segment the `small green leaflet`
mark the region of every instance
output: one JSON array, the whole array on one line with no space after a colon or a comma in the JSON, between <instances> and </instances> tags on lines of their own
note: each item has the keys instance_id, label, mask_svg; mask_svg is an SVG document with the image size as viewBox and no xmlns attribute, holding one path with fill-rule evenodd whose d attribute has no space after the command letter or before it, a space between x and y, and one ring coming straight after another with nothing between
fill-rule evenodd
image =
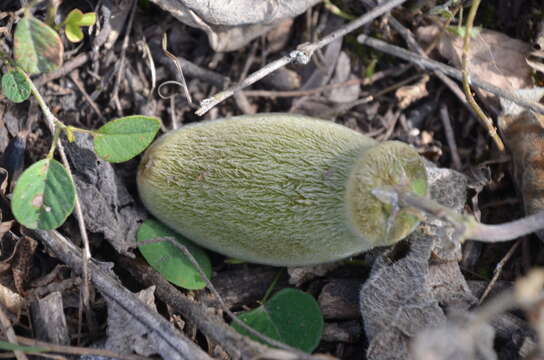
<instances>
[{"instance_id":1,"label":"small green leaflet","mask_svg":"<svg viewBox=\"0 0 544 360\"><path fill-rule=\"evenodd\" d=\"M239 319L260 333L269 337L306 352L311 353L319 344L323 329L324 323L322 315L317 302L312 296L296 289L287 288L280 291L258 308L239 315ZM249 336L256 341L262 341L249 334L236 323L232 323L233 328L243 335Z\"/></svg>"},{"instance_id":2,"label":"small green leaflet","mask_svg":"<svg viewBox=\"0 0 544 360\"><path fill-rule=\"evenodd\" d=\"M194 290L202 289L207 285L201 277L197 269L195 269L190 261L181 251L168 241L161 242L140 246L139 249L145 259L152 267L163 275L165 279L174 284L187 289ZM156 220L148 219L139 227L137 234L137 241L142 241L162 237L171 237L176 239L180 244L184 245L197 261L206 276L210 279L212 274L210 261L206 252L182 236L174 232Z\"/></svg>"},{"instance_id":3,"label":"small green leaflet","mask_svg":"<svg viewBox=\"0 0 544 360\"><path fill-rule=\"evenodd\" d=\"M143 151L153 140L160 128L160 120L157 118L138 115L133 115L113 120L105 124L94 132L94 143L96 154L105 160L113 163L122 162L129 160Z\"/></svg>"},{"instance_id":4,"label":"small green leaflet","mask_svg":"<svg viewBox=\"0 0 544 360\"><path fill-rule=\"evenodd\" d=\"M28 74L38 74L55 70L62 64L63 56L63 47L62 42L57 32L47 25L31 16L25 16L17 24L14 36L14 57L17 64Z\"/></svg>"},{"instance_id":5,"label":"small green leaflet","mask_svg":"<svg viewBox=\"0 0 544 360\"><path fill-rule=\"evenodd\" d=\"M44 159L35 163L24 171L19 178L14 189L11 205L12 212L18 222L28 228L33 229L52 230L62 225L73 210L75 203L75 187L65 168L57 161L53 159Z\"/></svg>"},{"instance_id":6,"label":"small green leaflet","mask_svg":"<svg viewBox=\"0 0 544 360\"><path fill-rule=\"evenodd\" d=\"M95 24L96 20L96 13L92 12L83 14L81 10L77 9L73 9L67 16L63 23L64 23L65 27L65 32L67 39L71 42L77 42L82 41L84 37L83 33L81 29L82 26L91 26Z\"/></svg>"},{"instance_id":7,"label":"small green leaflet","mask_svg":"<svg viewBox=\"0 0 544 360\"><path fill-rule=\"evenodd\" d=\"M20 70L16 69L3 74L1 81L2 89L2 93L10 100L16 103L22 102L28 99L31 93L31 89L29 84L24 74Z\"/></svg>"}]
</instances>

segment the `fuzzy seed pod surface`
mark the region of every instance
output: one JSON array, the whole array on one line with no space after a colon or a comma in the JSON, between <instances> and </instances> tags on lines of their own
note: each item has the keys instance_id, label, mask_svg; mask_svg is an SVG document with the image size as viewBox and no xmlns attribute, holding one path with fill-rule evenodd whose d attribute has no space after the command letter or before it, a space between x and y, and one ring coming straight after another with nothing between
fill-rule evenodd
<instances>
[{"instance_id":1,"label":"fuzzy seed pod surface","mask_svg":"<svg viewBox=\"0 0 544 360\"><path fill-rule=\"evenodd\" d=\"M392 209L370 194L374 188L387 185L404 185L419 195L427 195L427 181L424 163L413 148L406 144L394 141L381 143L345 127L331 122L294 114L257 114L199 123L167 133L157 140L146 152L138 170L138 187L141 198L147 209L162 222L200 245L228 256L258 263L282 266L308 265L339 260L375 247L392 244L408 235L418 223L418 218L406 210L400 210L393 219L389 216Z\"/></svg>"}]
</instances>

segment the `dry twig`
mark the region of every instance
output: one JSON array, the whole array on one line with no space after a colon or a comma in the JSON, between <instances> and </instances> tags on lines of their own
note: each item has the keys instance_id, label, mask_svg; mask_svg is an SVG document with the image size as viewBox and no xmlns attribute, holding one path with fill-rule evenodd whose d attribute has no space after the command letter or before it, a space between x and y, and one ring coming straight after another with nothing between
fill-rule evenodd
<instances>
[{"instance_id":1,"label":"dry twig","mask_svg":"<svg viewBox=\"0 0 544 360\"><path fill-rule=\"evenodd\" d=\"M207 354L183 334L178 332L171 324L160 315L151 309L124 287L109 273L93 261L89 261L90 277L96 288L105 296L109 298L134 317L133 318L152 331L153 334L161 339L167 347L162 348L168 350L170 359L212 360ZM83 266L81 250L56 231L28 230L34 237L41 240L56 256L59 260L70 266L76 272L81 272Z\"/></svg>"},{"instance_id":2,"label":"dry twig","mask_svg":"<svg viewBox=\"0 0 544 360\"><path fill-rule=\"evenodd\" d=\"M200 107L195 113L200 116L204 115L208 111L215 106L230 97L236 92L244 88L253 84L278 69L291 63L307 64L315 51L323 47L353 31L387 12L405 2L407 0L392 0L382 4L341 28L328 35L317 42L301 44L297 49L289 53L288 55L270 63L259 70L251 74L242 82L209 98L203 100Z\"/></svg>"},{"instance_id":3,"label":"dry twig","mask_svg":"<svg viewBox=\"0 0 544 360\"><path fill-rule=\"evenodd\" d=\"M402 48L395 46L374 38L363 35L359 35L357 39L360 43L394 56L398 57L413 63L429 71L437 70L462 82L462 73L457 69L434 60L428 59ZM470 84L477 87L509 100L523 107L540 114L544 114L544 106L540 104L526 100L515 94L502 89L476 77L471 76L470 80Z\"/></svg>"},{"instance_id":4,"label":"dry twig","mask_svg":"<svg viewBox=\"0 0 544 360\"><path fill-rule=\"evenodd\" d=\"M7 338L9 342L13 344L18 345L18 341L10 321L3 308L3 305L0 305L0 324L3 332ZM20 350L14 350L14 353L17 359L18 360L28 360L24 352Z\"/></svg>"}]
</instances>

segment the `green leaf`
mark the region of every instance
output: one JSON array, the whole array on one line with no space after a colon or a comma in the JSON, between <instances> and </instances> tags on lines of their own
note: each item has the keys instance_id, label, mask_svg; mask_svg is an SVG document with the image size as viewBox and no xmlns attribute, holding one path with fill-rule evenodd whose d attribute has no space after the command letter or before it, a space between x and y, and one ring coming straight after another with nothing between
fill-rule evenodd
<instances>
[{"instance_id":1,"label":"green leaf","mask_svg":"<svg viewBox=\"0 0 544 360\"><path fill-rule=\"evenodd\" d=\"M105 124L95 132L94 144L96 153L102 158L107 161L115 163L129 160L143 151L152 141L160 129L160 120L157 118L138 115L134 115L113 120Z\"/></svg>"},{"instance_id":2,"label":"green leaf","mask_svg":"<svg viewBox=\"0 0 544 360\"><path fill-rule=\"evenodd\" d=\"M195 290L204 288L206 284L188 258L176 247L168 241L161 242L139 246L139 249L145 259L152 267L163 275L165 279L174 284L187 289ZM156 220L148 219L139 228L137 234L137 241L142 241L162 237L170 237L175 238L178 242L186 247L196 260L209 280L212 274L210 261L206 252L182 236L174 232Z\"/></svg>"},{"instance_id":3,"label":"green leaf","mask_svg":"<svg viewBox=\"0 0 544 360\"><path fill-rule=\"evenodd\" d=\"M26 227L32 229L40 229L47 230L54 229L62 225L73 210L75 202L75 187L65 168L57 161L53 159L44 159L35 163L24 171L19 178L14 189L11 205L12 211L17 221Z\"/></svg>"},{"instance_id":4,"label":"green leaf","mask_svg":"<svg viewBox=\"0 0 544 360\"><path fill-rule=\"evenodd\" d=\"M24 74L19 70L12 70L7 73L3 74L1 81L2 85L2 91L7 98L16 103L22 102L28 99L31 93L31 89L29 84Z\"/></svg>"},{"instance_id":5,"label":"green leaf","mask_svg":"<svg viewBox=\"0 0 544 360\"><path fill-rule=\"evenodd\" d=\"M323 329L323 318L319 306L314 298L310 295L296 289L287 288L282 290L275 295L268 301L259 307L248 312L239 315L239 319L255 330L262 334L296 348L309 353L313 351L319 343ZM250 334L235 323L231 324L237 331L243 335L249 336L256 341L263 342Z\"/></svg>"},{"instance_id":6,"label":"green leaf","mask_svg":"<svg viewBox=\"0 0 544 360\"><path fill-rule=\"evenodd\" d=\"M82 40L84 36L81 27L84 26L93 26L96 22L96 13L92 12L83 14L82 11L78 9L74 9L69 13L64 22L65 26L65 33L69 41L74 42L78 42Z\"/></svg>"},{"instance_id":7,"label":"green leaf","mask_svg":"<svg viewBox=\"0 0 544 360\"><path fill-rule=\"evenodd\" d=\"M28 74L38 74L55 70L62 64L63 54L63 47L62 42L58 34L50 27L44 23L30 16L26 16L17 23L14 38L14 55L16 63Z\"/></svg>"},{"instance_id":8,"label":"green leaf","mask_svg":"<svg viewBox=\"0 0 544 360\"><path fill-rule=\"evenodd\" d=\"M8 342L1 340L0 341L0 349L5 350L11 351L18 350L22 351L26 353L36 353L49 351L45 348L36 346L28 346L18 345Z\"/></svg>"}]
</instances>

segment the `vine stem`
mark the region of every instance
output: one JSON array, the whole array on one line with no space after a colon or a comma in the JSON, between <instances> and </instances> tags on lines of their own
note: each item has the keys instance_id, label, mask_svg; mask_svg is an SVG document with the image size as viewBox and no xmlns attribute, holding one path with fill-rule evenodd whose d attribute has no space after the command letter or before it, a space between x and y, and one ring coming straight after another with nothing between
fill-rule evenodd
<instances>
[{"instance_id":1,"label":"vine stem","mask_svg":"<svg viewBox=\"0 0 544 360\"><path fill-rule=\"evenodd\" d=\"M34 84L27 74L21 68L20 70L30 87L31 91L43 113L50 130L53 135L53 139L48 157L53 155L56 146L64 166L72 182L75 187L75 181L63 145L60 141L60 132L68 128L52 113ZM88 264L91 258L90 246L80 202L76 187L75 196L75 213L84 247L83 252L83 263L82 270L83 282L82 297L83 305L87 314L90 314L90 301L89 278ZM89 315L86 319L90 319ZM82 318L80 312L80 319Z\"/></svg>"},{"instance_id":2,"label":"vine stem","mask_svg":"<svg viewBox=\"0 0 544 360\"><path fill-rule=\"evenodd\" d=\"M479 223L474 216L462 214L460 214L449 208L444 206L429 198L420 196L397 187L383 187L372 190L373 194L383 202L403 208L413 208L435 217L445 220L454 225L462 241L469 239L490 243L509 241L534 232L540 230L544 229L544 211L513 221L496 225L491 225Z\"/></svg>"},{"instance_id":3,"label":"vine stem","mask_svg":"<svg viewBox=\"0 0 544 360\"><path fill-rule=\"evenodd\" d=\"M504 144L498 135L496 129L493 125L492 121L483 111L474 98L469 84L470 82L470 77L468 67L468 62L470 47L470 40L476 13L480 3L480 0L473 0L467 19L465 30L462 57L462 67L461 65L463 88L467 101L473 109L488 132L488 133L495 143L499 151L503 152L505 148Z\"/></svg>"}]
</instances>

